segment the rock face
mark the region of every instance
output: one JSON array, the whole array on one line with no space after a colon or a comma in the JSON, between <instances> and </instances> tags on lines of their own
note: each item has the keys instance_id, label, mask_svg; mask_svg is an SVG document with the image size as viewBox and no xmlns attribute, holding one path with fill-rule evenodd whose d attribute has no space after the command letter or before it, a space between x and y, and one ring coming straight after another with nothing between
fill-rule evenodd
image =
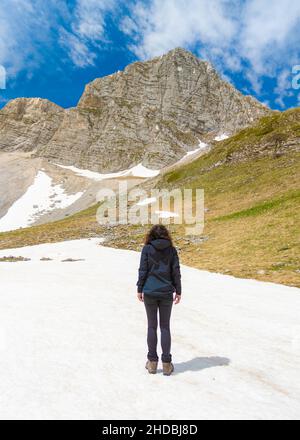
<instances>
[{"instance_id":1,"label":"rock face","mask_svg":"<svg viewBox=\"0 0 300 440\"><path fill-rule=\"evenodd\" d=\"M136 62L127 66L125 70L96 80L87 85L77 107L65 110L47 100L22 98L11 101L0 112L0 149L34 151L35 156L42 156L61 163L103 172L110 172L128 168L141 162L151 168L158 168L176 162L187 151L196 147L200 139L204 140L210 136L225 132L229 134L251 124L260 117L270 113L269 109L250 96L244 96L231 85L220 78L210 63L198 59L191 53L181 48L177 48L160 57L144 62Z\"/></svg>"},{"instance_id":2,"label":"rock face","mask_svg":"<svg viewBox=\"0 0 300 440\"><path fill-rule=\"evenodd\" d=\"M16 150L31 151L35 148L48 143L59 126L64 113L64 109L47 100L38 98L18 98L9 102L0 112L0 150L12 151Z\"/></svg>"}]
</instances>

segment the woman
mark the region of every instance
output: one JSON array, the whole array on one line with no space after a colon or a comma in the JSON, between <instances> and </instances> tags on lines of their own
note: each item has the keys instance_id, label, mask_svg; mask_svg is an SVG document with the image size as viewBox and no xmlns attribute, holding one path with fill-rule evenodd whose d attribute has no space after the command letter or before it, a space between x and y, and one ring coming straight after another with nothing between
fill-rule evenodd
<instances>
[{"instance_id":1,"label":"woman","mask_svg":"<svg viewBox=\"0 0 300 440\"><path fill-rule=\"evenodd\" d=\"M181 296L181 276L179 259L176 248L173 245L171 237L167 228L163 225L158 224L153 226L146 236L145 243L141 253L139 271L139 275L137 283L137 298L144 303L147 315L148 325L147 341L148 349L147 361L145 366L149 373L156 373L158 361L157 348L157 312L159 309L159 315L161 336L163 375L170 375L174 370L174 366L172 362L172 356L170 352L171 344L170 323L170 319L173 302L176 304L180 302ZM175 290L175 297L173 300L173 294Z\"/></svg>"}]
</instances>

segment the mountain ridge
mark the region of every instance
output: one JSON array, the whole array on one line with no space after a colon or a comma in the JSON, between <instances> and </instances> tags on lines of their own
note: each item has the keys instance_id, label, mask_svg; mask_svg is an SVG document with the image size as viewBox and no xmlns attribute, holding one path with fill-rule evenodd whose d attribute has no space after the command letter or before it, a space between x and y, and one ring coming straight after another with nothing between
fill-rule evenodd
<instances>
[{"instance_id":1,"label":"mountain ridge","mask_svg":"<svg viewBox=\"0 0 300 440\"><path fill-rule=\"evenodd\" d=\"M19 150L32 151L35 157L44 157L52 161L57 161L65 165L74 165L96 171L109 172L125 169L140 163L151 168L158 168L174 163L188 151L195 148L200 141L226 131L231 134L253 123L260 117L273 112L253 97L244 95L228 83L221 79L214 68L209 62L201 60L185 49L175 48L164 55L145 61L137 61L127 66L123 70L101 78L97 78L87 84L77 106L65 109L50 101L39 98L18 98L9 102L0 112L0 150L9 151Z\"/></svg>"}]
</instances>

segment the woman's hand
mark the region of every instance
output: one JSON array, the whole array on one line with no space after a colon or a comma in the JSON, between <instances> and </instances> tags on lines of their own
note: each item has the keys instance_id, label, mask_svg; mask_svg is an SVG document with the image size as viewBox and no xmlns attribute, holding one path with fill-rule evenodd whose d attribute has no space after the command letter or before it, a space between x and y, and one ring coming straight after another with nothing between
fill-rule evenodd
<instances>
[{"instance_id":1,"label":"woman's hand","mask_svg":"<svg viewBox=\"0 0 300 440\"><path fill-rule=\"evenodd\" d=\"M144 300L144 294L143 293L139 293L138 291L137 296L139 301L143 302Z\"/></svg>"},{"instance_id":2,"label":"woman's hand","mask_svg":"<svg viewBox=\"0 0 300 440\"><path fill-rule=\"evenodd\" d=\"M176 294L174 299L174 303L177 304L179 303L181 299L181 295Z\"/></svg>"}]
</instances>

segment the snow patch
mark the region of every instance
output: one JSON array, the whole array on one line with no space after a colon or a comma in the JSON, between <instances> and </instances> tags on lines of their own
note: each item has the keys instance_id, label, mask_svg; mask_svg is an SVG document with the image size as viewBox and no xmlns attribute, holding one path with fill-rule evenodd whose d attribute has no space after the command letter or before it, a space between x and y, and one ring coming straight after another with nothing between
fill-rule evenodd
<instances>
[{"instance_id":1,"label":"snow patch","mask_svg":"<svg viewBox=\"0 0 300 440\"><path fill-rule=\"evenodd\" d=\"M180 160L181 161L185 159L187 157L195 154L202 150L205 150L208 146L208 144L199 140L198 148L195 149L187 152L185 154Z\"/></svg>"},{"instance_id":2,"label":"snow patch","mask_svg":"<svg viewBox=\"0 0 300 440\"><path fill-rule=\"evenodd\" d=\"M218 135L214 138L214 140L219 141L221 141L227 139L229 136L225 133Z\"/></svg>"},{"instance_id":3,"label":"snow patch","mask_svg":"<svg viewBox=\"0 0 300 440\"><path fill-rule=\"evenodd\" d=\"M101 173L95 172L85 169L81 169L74 166L68 166L57 164L55 164L56 166L73 171L76 175L87 178L92 180L99 181L106 179L110 179L114 178L130 176L133 177L139 177L143 178L154 177L159 174L160 170L154 170L144 167L141 163L131 168L123 171L112 173Z\"/></svg>"},{"instance_id":4,"label":"snow patch","mask_svg":"<svg viewBox=\"0 0 300 440\"><path fill-rule=\"evenodd\" d=\"M208 144L204 142L199 139L198 138L199 142L199 145L198 143L199 147L198 150L205 149L208 145Z\"/></svg>"},{"instance_id":5,"label":"snow patch","mask_svg":"<svg viewBox=\"0 0 300 440\"><path fill-rule=\"evenodd\" d=\"M123 176L146 177L153 177L157 176L160 172L160 170L155 170L144 167L141 163L124 172Z\"/></svg>"},{"instance_id":6,"label":"snow patch","mask_svg":"<svg viewBox=\"0 0 300 440\"><path fill-rule=\"evenodd\" d=\"M10 208L5 216L0 219L0 232L2 232L30 226L33 223L42 215L50 212L55 209L62 209L71 205L83 195L83 191L72 195L67 195L61 184L54 185L51 178L43 171L39 170L31 186L27 190Z\"/></svg>"}]
</instances>

